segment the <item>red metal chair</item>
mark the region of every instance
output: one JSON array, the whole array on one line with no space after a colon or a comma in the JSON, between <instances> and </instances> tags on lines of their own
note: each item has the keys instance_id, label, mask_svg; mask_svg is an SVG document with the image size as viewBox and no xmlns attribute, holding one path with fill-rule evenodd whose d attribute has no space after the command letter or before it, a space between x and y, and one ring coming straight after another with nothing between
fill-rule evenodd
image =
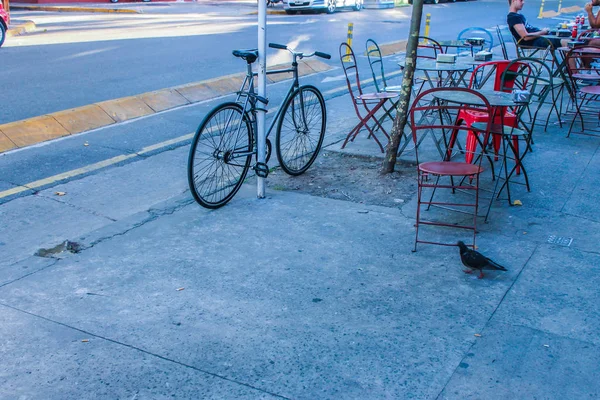
<instances>
[{"instance_id":1,"label":"red metal chair","mask_svg":"<svg viewBox=\"0 0 600 400\"><path fill-rule=\"evenodd\" d=\"M439 42L431 38L423 36L419 36L417 40L418 40L417 53L417 58L428 59L436 59L438 54L443 54L444 52L442 47Z\"/></svg>"},{"instance_id":2,"label":"red metal chair","mask_svg":"<svg viewBox=\"0 0 600 400\"><path fill-rule=\"evenodd\" d=\"M361 86L357 65L354 53L351 47L346 43L341 43L339 50L340 58L345 75L348 88L356 114L359 119L359 123L349 132L341 148L343 149L349 141L353 141L363 127L369 131L369 137L373 138L379 146L383 153L385 148L375 134L380 131L389 141L389 135L383 127L376 114L383 106L387 102L399 97L399 93L387 92L382 92L364 93ZM369 126L369 122L373 123L372 127Z\"/></svg>"},{"instance_id":3,"label":"red metal chair","mask_svg":"<svg viewBox=\"0 0 600 400\"><path fill-rule=\"evenodd\" d=\"M516 72L520 64L511 63L511 61L501 60L503 61L493 61L484 63L477 66L472 73L468 88L474 89L476 78L485 68L494 68L486 74L495 73L494 78L493 90L500 91L511 92L515 80L506 80L503 87L501 86L502 78L508 65L511 64L510 72ZM474 109L465 109L458 112L458 123L464 122L469 128L475 123L486 123L489 115L487 112L481 111ZM503 112L494 114L494 124L502 124L513 127L516 127L518 121L515 114L508 110L503 110ZM468 163L472 162L475 149L477 145L476 131L470 130L467 136L465 147L466 148L465 159ZM501 137L497 135L493 135L493 141L496 158L501 144ZM453 138L452 146L456 138Z\"/></svg>"},{"instance_id":4,"label":"red metal chair","mask_svg":"<svg viewBox=\"0 0 600 400\"><path fill-rule=\"evenodd\" d=\"M448 134L455 136L460 132L471 130L466 125L458 123L448 116L456 115L460 110L470 110L487 113L487 128L484 134L484 141L487 140L492 119L490 104L484 96L472 89L451 87L453 88L435 88L427 90L417 96L409 112L409 121L412 133L417 163L418 200L416 216L416 232L414 250L416 251L418 243L424 243L450 246L455 245L456 241L445 241L423 240L419 237L421 226L437 226L472 231L473 237L472 247L475 247L479 203L479 180L482 170L481 163L482 157L476 157L477 162L472 163L452 161L448 158L440 161L438 151L418 146L421 137L433 130L444 136ZM454 221L443 221L449 211L472 214L472 222ZM423 218L423 206L427 207L426 212L433 206L443 214L439 217ZM446 101L432 100L436 95L451 96L462 103L453 103ZM429 201L424 200L425 191L431 191ZM424 161L428 153L430 157L434 161ZM467 196L467 201L461 201L463 196ZM475 196L468 196L469 192Z\"/></svg>"},{"instance_id":5,"label":"red metal chair","mask_svg":"<svg viewBox=\"0 0 600 400\"><path fill-rule=\"evenodd\" d=\"M575 108L575 112L569 130L567 137L569 137L572 132L575 121L579 118L581 125L581 131L576 133L591 135L596 135L600 134L598 129L600 116L599 112L600 86L600 69L594 67L594 60L600 59L600 46L586 45L588 46L575 47L568 52L565 58L565 63L567 67L568 75L575 92L573 101ZM587 126L584 125L584 117L590 117Z\"/></svg>"}]
</instances>

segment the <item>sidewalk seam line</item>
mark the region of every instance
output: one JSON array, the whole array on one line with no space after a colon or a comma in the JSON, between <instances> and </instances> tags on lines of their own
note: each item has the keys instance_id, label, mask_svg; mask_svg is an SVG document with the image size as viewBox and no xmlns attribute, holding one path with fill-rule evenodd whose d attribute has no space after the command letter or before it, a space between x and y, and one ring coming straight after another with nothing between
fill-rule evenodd
<instances>
[{"instance_id":1,"label":"sidewalk seam line","mask_svg":"<svg viewBox=\"0 0 600 400\"><path fill-rule=\"evenodd\" d=\"M174 360L129 344L81 329L62 322L56 321L46 317L0 302L0 305L11 309L43 320L52 323L68 328L105 341L132 349L145 354L197 371L226 381L250 388L254 390L284 399L288 399L290 398L253 386L250 384L238 381L234 379L193 366L180 361Z\"/></svg>"}]
</instances>

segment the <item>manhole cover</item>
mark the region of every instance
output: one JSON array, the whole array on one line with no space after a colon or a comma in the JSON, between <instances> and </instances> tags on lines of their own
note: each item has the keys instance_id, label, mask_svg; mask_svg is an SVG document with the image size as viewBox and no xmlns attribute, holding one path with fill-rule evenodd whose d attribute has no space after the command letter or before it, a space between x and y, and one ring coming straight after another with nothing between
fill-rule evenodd
<instances>
[{"instance_id":1,"label":"manhole cover","mask_svg":"<svg viewBox=\"0 0 600 400\"><path fill-rule=\"evenodd\" d=\"M550 235L546 243L569 247L572 243L573 242L573 238L565 237L561 237L554 235Z\"/></svg>"}]
</instances>

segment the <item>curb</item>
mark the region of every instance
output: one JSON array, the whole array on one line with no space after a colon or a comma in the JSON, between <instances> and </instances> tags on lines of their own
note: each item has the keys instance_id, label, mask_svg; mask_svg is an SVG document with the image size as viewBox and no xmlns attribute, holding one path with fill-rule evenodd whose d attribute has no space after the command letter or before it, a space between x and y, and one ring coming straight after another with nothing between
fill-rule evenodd
<instances>
[{"instance_id":1,"label":"curb","mask_svg":"<svg viewBox=\"0 0 600 400\"><path fill-rule=\"evenodd\" d=\"M569 7L565 7L560 9L560 11L556 11L552 10L542 12L538 18L538 19L547 18L553 18L566 14L572 13L579 12L583 10L583 8L579 6L571 6Z\"/></svg>"},{"instance_id":2,"label":"curb","mask_svg":"<svg viewBox=\"0 0 600 400\"><path fill-rule=\"evenodd\" d=\"M32 6L12 5L11 3L11 10L43 11L68 12L79 12L102 13L140 13L139 11L131 9L121 8L96 8L82 7L60 6Z\"/></svg>"},{"instance_id":3,"label":"curb","mask_svg":"<svg viewBox=\"0 0 600 400\"><path fill-rule=\"evenodd\" d=\"M34 31L36 28L36 24L32 21L28 20L21 23L19 23L19 24L9 28L6 33L7 37L19 36L20 35L30 32Z\"/></svg>"},{"instance_id":4,"label":"curb","mask_svg":"<svg viewBox=\"0 0 600 400\"><path fill-rule=\"evenodd\" d=\"M267 14L270 15L287 15L287 13L283 10L267 10ZM258 13L258 11L254 11L246 13L246 15L257 15Z\"/></svg>"},{"instance_id":5,"label":"curb","mask_svg":"<svg viewBox=\"0 0 600 400\"><path fill-rule=\"evenodd\" d=\"M105 101L71 109L0 125L0 153L10 150L25 147L46 141L87 131L171 109L177 107L195 103L231 94L238 90L245 73L238 73L225 76L122 98ZM335 68L318 60L301 60L299 64L299 75L304 76L329 70ZM275 83L292 77L292 73L283 73L267 77L267 83ZM267 70L285 68L288 64L270 66Z\"/></svg>"},{"instance_id":6,"label":"curb","mask_svg":"<svg viewBox=\"0 0 600 400\"><path fill-rule=\"evenodd\" d=\"M398 53L406 52L407 40L400 40L402 41L389 42L391 43L378 44L382 58L383 57ZM367 57L367 50L362 54Z\"/></svg>"}]
</instances>

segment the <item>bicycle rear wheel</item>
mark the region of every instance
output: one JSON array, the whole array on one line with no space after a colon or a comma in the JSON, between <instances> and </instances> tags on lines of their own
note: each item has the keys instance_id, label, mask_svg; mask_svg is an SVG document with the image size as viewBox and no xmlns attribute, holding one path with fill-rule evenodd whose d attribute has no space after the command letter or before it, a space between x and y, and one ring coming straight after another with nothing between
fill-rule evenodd
<instances>
[{"instance_id":1,"label":"bicycle rear wheel","mask_svg":"<svg viewBox=\"0 0 600 400\"><path fill-rule=\"evenodd\" d=\"M190 189L195 200L204 207L214 209L224 205L234 196L241 186L249 169L252 155L252 126L242 107L236 103L224 103L213 109L204 119L200 125L192 141L188 161L188 181Z\"/></svg>"},{"instance_id":2,"label":"bicycle rear wheel","mask_svg":"<svg viewBox=\"0 0 600 400\"><path fill-rule=\"evenodd\" d=\"M316 87L309 85L304 85L295 90L282 109L282 115L278 123L276 135L276 152L281 168L290 175L299 175L305 172L312 164L318 155L324 138L326 126L326 111L325 102L321 93Z\"/></svg>"}]
</instances>

